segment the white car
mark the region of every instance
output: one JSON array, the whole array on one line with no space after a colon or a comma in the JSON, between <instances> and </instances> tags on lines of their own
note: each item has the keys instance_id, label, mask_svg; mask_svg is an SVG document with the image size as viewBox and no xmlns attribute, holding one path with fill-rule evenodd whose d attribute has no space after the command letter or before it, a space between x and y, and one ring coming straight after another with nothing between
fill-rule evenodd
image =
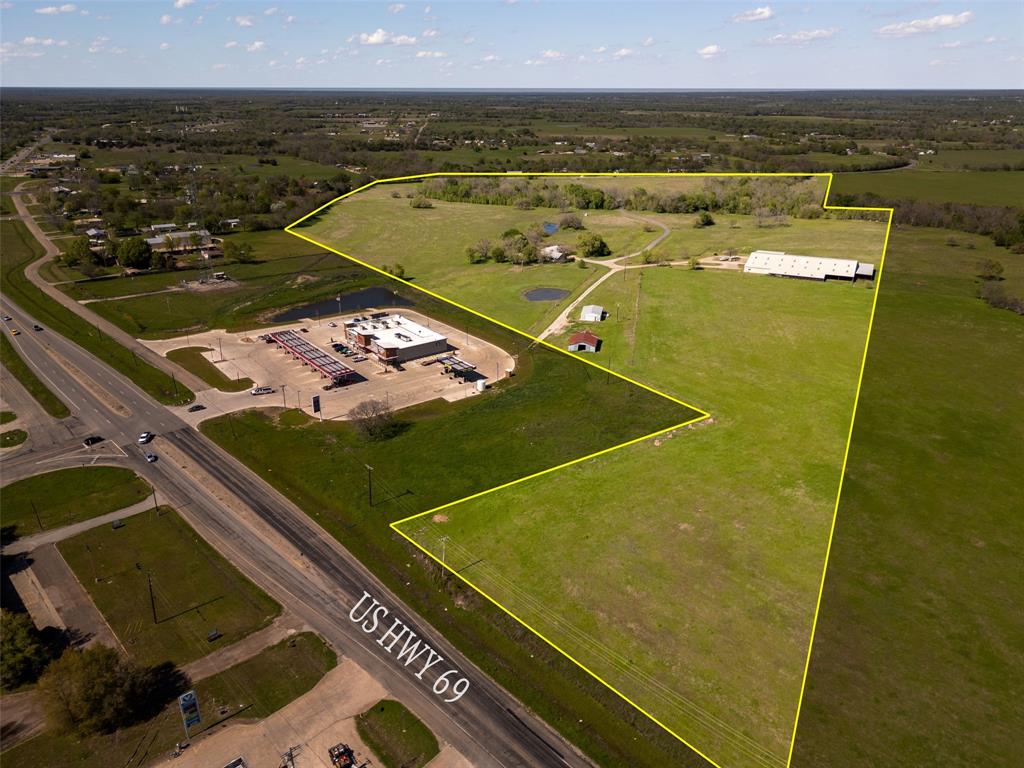
<instances>
[{"instance_id":1,"label":"white car","mask_svg":"<svg viewBox=\"0 0 1024 768\"><path fill-rule=\"evenodd\" d=\"M337 323L333 321L332 321L328 323L328 327L335 328L337 327Z\"/></svg>"},{"instance_id":2,"label":"white car","mask_svg":"<svg viewBox=\"0 0 1024 768\"><path fill-rule=\"evenodd\" d=\"M137 440L137 442L141 445L147 444L153 440L154 436L152 432L147 431L140 434Z\"/></svg>"},{"instance_id":3,"label":"white car","mask_svg":"<svg viewBox=\"0 0 1024 768\"><path fill-rule=\"evenodd\" d=\"M144 456L147 462L152 463L157 461L157 457L154 453L150 452L145 452Z\"/></svg>"}]
</instances>

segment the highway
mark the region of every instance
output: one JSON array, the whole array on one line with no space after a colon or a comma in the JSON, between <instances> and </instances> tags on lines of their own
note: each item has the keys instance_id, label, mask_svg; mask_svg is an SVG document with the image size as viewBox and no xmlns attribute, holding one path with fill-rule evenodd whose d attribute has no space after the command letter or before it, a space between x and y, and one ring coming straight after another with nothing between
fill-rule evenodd
<instances>
[{"instance_id":1,"label":"highway","mask_svg":"<svg viewBox=\"0 0 1024 768\"><path fill-rule=\"evenodd\" d=\"M477 668L413 612L334 539L280 493L169 410L153 401L130 381L53 331L30 331L34 320L4 298L0 303L23 333L10 339L30 366L72 409L73 436L47 449L11 457L3 463L4 482L36 472L92 461L130 467L155 487L160 503L172 504L198 532L251 580L317 630L343 654L355 660L422 719L442 742L450 743L477 767L592 766L589 760ZM466 695L452 704L431 692L435 669L417 679L420 664L405 666L348 617L366 592L390 609L388 620L397 616L446 659L435 668L438 673L454 667L471 682ZM148 464L134 438L145 429L158 434L150 449L161 458ZM81 437L98 433L107 439L96 448L82 449ZM68 362L93 382L84 386L64 366Z\"/></svg>"}]
</instances>

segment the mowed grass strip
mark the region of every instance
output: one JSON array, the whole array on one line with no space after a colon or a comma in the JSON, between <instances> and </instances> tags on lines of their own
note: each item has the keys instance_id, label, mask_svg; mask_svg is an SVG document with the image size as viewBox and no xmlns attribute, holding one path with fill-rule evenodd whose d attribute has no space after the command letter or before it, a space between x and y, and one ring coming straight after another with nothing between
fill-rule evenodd
<instances>
[{"instance_id":1,"label":"mowed grass strip","mask_svg":"<svg viewBox=\"0 0 1024 768\"><path fill-rule=\"evenodd\" d=\"M246 378L232 379L227 376L207 358L202 355L212 349L205 347L186 347L172 350L167 353L167 357L212 386L222 391L233 392L242 391L253 386L252 379Z\"/></svg>"},{"instance_id":2,"label":"mowed grass strip","mask_svg":"<svg viewBox=\"0 0 1024 768\"><path fill-rule=\"evenodd\" d=\"M19 537L75 523L130 506L147 498L152 492L152 488L132 471L121 467L89 466L63 469L22 479L5 486L0 491L3 504L3 525L5 532L12 527L14 536Z\"/></svg>"},{"instance_id":3,"label":"mowed grass strip","mask_svg":"<svg viewBox=\"0 0 1024 768\"><path fill-rule=\"evenodd\" d=\"M0 412L0 424L6 424L16 420L17 414L12 411L4 410Z\"/></svg>"},{"instance_id":4,"label":"mowed grass strip","mask_svg":"<svg viewBox=\"0 0 1024 768\"><path fill-rule=\"evenodd\" d=\"M299 634L266 649L248 660L194 684L198 696L202 725L192 729L192 737L233 722L267 717L312 689L326 673L337 665L336 655L319 636L308 632ZM66 731L46 730L40 735L3 752L4 768L107 768L111 766L143 765L168 755L183 738L182 722L176 703L172 703L158 716L149 721L120 730L113 734L80 738Z\"/></svg>"},{"instance_id":5,"label":"mowed grass strip","mask_svg":"<svg viewBox=\"0 0 1024 768\"><path fill-rule=\"evenodd\" d=\"M199 536L174 510L163 507L128 518L122 528L97 527L59 543L59 550L129 653L140 663L153 664L169 660L177 664L186 663L234 642L266 625L281 611L280 606L246 579ZM223 636L214 642L207 641L207 635L215 629ZM148 589L151 576L152 600Z\"/></svg>"},{"instance_id":6,"label":"mowed grass strip","mask_svg":"<svg viewBox=\"0 0 1024 768\"><path fill-rule=\"evenodd\" d=\"M15 429L0 433L0 448L7 448L14 447L23 443L27 440L28 434L23 430L19 429Z\"/></svg>"},{"instance_id":7,"label":"mowed grass strip","mask_svg":"<svg viewBox=\"0 0 1024 768\"><path fill-rule=\"evenodd\" d=\"M385 768L421 768L440 752L436 737L418 718L399 702L385 698L356 718L357 729L360 736Z\"/></svg>"},{"instance_id":8,"label":"mowed grass strip","mask_svg":"<svg viewBox=\"0 0 1024 768\"><path fill-rule=\"evenodd\" d=\"M181 384L176 384L170 376L145 362L76 314L50 298L28 280L24 271L28 264L44 255L43 249L22 222L10 220L0 221L0 276L5 296L41 322L64 336L129 378L138 386L163 404L178 404L192 400L195 396Z\"/></svg>"},{"instance_id":9,"label":"mowed grass strip","mask_svg":"<svg viewBox=\"0 0 1024 768\"><path fill-rule=\"evenodd\" d=\"M11 373L50 416L60 419L70 416L70 410L36 375L23 360L6 334L0 334L0 363Z\"/></svg>"},{"instance_id":10,"label":"mowed grass strip","mask_svg":"<svg viewBox=\"0 0 1024 768\"><path fill-rule=\"evenodd\" d=\"M837 173L830 193L835 194L859 194L874 193L885 199L912 199L936 203L950 202L989 206L1024 207L1024 171L954 171L907 170L882 173Z\"/></svg>"}]
</instances>

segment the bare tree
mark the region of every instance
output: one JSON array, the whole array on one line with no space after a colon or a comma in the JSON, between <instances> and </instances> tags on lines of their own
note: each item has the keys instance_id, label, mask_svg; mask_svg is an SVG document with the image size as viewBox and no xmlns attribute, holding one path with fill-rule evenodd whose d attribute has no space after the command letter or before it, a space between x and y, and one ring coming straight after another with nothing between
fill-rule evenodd
<instances>
[{"instance_id":1,"label":"bare tree","mask_svg":"<svg viewBox=\"0 0 1024 768\"><path fill-rule=\"evenodd\" d=\"M356 427L363 436L369 439L383 439L392 435L397 423L389 403L379 399L373 398L359 403L348 412L348 418L353 421Z\"/></svg>"}]
</instances>

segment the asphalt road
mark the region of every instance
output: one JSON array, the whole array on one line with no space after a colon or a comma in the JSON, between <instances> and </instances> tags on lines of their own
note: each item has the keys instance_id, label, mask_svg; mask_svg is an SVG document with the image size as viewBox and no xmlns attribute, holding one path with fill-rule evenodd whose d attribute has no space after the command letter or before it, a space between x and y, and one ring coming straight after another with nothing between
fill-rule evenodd
<instances>
[{"instance_id":1,"label":"asphalt road","mask_svg":"<svg viewBox=\"0 0 1024 768\"><path fill-rule=\"evenodd\" d=\"M53 331L26 331L12 340L28 363L72 408L76 430L82 434L95 431L107 438L101 462L129 466L156 488L160 503L170 503L209 541L251 580L317 630L338 649L361 665L421 718L442 741L450 743L477 766L592 766L590 761L477 668L379 582L364 566L290 501L163 406L157 404L125 378ZM418 665L404 666L349 619L349 613L366 591L378 599L428 643L447 660L436 671L454 668L471 681L466 695L455 703L447 704L431 691L434 670L417 679ZM216 479L222 488L204 488L188 471L167 458L148 464L134 438L145 429L159 434L153 449L158 455L164 440ZM71 376L50 354L51 350L66 359L100 385L132 415L121 415ZM63 461L82 463L79 434L73 446L55 446L45 458L54 469ZM13 316L19 328L31 328L33 319L4 299L3 311ZM12 468L25 475L42 456L19 457L16 466L3 465L6 483ZM236 503L223 503L225 489L245 506L241 514Z\"/></svg>"}]
</instances>

